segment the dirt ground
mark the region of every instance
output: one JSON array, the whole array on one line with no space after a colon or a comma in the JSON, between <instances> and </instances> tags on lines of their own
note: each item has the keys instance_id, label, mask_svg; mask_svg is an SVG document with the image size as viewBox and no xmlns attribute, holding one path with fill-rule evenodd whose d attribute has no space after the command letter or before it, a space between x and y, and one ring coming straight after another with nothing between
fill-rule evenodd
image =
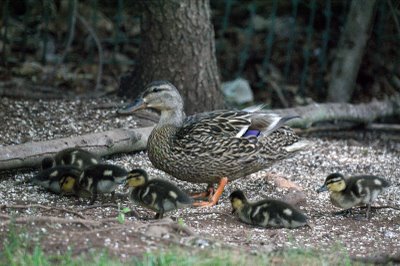
<instances>
[{"instance_id":1,"label":"dirt ground","mask_svg":"<svg viewBox=\"0 0 400 266\"><path fill-rule=\"evenodd\" d=\"M327 193L317 194L316 190L330 172L340 172L347 175L356 174L372 174L384 177L393 185L375 201L374 206L400 206L400 142L386 137L382 134L357 132L357 138L336 139L309 137L312 145L309 150L298 153L295 157L278 162L268 169L229 183L218 205L211 208L190 208L169 213L165 219L154 221L127 216L123 225L117 221L118 210L112 205L107 195L101 197L93 208L88 208L87 202L52 194L23 181L33 176L38 170L29 169L0 172L0 230L1 246L8 232L11 216L28 239L40 242L47 252L62 253L71 249L73 254L79 254L98 248L105 248L122 259L175 244L189 248L223 247L244 249L252 253L272 251L296 247L301 248L311 248L329 252L346 251L352 256L378 256L400 254L400 211L391 208L375 209L370 220L362 219L363 210L350 217L336 216L332 214L336 209L330 204ZM20 101L4 98L0 102L0 115L3 121L0 131L0 146L15 145L30 141L37 141L120 128L131 128L137 125L132 117L115 117L115 109L96 109L99 105L116 99L82 100ZM259 228L244 224L232 215L228 196L233 190L241 188L252 201L268 197L287 200L296 204L309 218L312 228L304 227L297 229L271 229ZM201 191L206 186L179 181L152 167L145 152L129 154L121 154L105 158L106 162L130 169L140 167L148 171L150 177L164 178L173 182L186 191ZM118 202L135 210L143 217L153 217L154 213L131 204L125 197L121 196ZM298 185L299 190L282 187L282 177Z\"/></svg>"}]
</instances>

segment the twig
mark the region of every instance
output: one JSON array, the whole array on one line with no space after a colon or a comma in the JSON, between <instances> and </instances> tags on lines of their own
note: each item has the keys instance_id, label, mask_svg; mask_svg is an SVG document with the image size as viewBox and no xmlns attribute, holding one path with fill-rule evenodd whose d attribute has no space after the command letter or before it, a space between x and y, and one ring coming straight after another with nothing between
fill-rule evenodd
<instances>
[{"instance_id":1,"label":"twig","mask_svg":"<svg viewBox=\"0 0 400 266\"><path fill-rule=\"evenodd\" d=\"M84 226L89 229L91 229L89 225L93 226L97 226L101 225L101 222L96 221L92 220L82 219L69 219L57 217L47 216L34 216L24 217L12 218L9 216L5 216L1 215L2 218L7 218L8 220L9 221L5 221L0 224L1 226L5 226L11 223L27 223L36 222L55 223L59 223L63 224L74 223L80 224Z\"/></svg>"},{"instance_id":2,"label":"twig","mask_svg":"<svg viewBox=\"0 0 400 266\"><path fill-rule=\"evenodd\" d=\"M367 129L375 130L390 131L400 131L400 125L398 124L390 124L376 123L372 123L366 126Z\"/></svg>"},{"instance_id":3,"label":"twig","mask_svg":"<svg viewBox=\"0 0 400 266\"><path fill-rule=\"evenodd\" d=\"M91 209L96 208L102 208L109 207L118 208L118 205L113 203L108 203L106 204L100 204L90 205L79 210L79 211L84 212Z\"/></svg>"},{"instance_id":4,"label":"twig","mask_svg":"<svg viewBox=\"0 0 400 266\"><path fill-rule=\"evenodd\" d=\"M112 207L118 209L118 205L113 203L109 203L105 204L102 204L92 205L85 207L80 210L82 212L95 208L110 207ZM137 218L140 218L140 216L138 212L134 210L130 210L127 214L131 214L133 216Z\"/></svg>"},{"instance_id":5,"label":"twig","mask_svg":"<svg viewBox=\"0 0 400 266\"><path fill-rule=\"evenodd\" d=\"M98 69L96 81L96 85L95 90L97 91L100 89L101 85L101 80L102 76L104 59L103 58L103 51L101 43L95 32L88 22L78 13L76 13L78 19L84 26L93 39L97 47L99 60Z\"/></svg>"},{"instance_id":6,"label":"twig","mask_svg":"<svg viewBox=\"0 0 400 266\"><path fill-rule=\"evenodd\" d=\"M217 214L226 216L231 218L235 218L235 216L231 214L223 212L218 211L215 211L211 212L193 212L185 214L183 216L200 215L210 215Z\"/></svg>"},{"instance_id":7,"label":"twig","mask_svg":"<svg viewBox=\"0 0 400 266\"><path fill-rule=\"evenodd\" d=\"M396 264L396 263L400 263L400 254L397 254L393 256L387 255L382 255L378 257L350 257L351 260L368 264L378 264L385 265L393 263Z\"/></svg>"},{"instance_id":8,"label":"twig","mask_svg":"<svg viewBox=\"0 0 400 266\"><path fill-rule=\"evenodd\" d=\"M393 206L387 205L383 205L385 206L371 206L371 209L389 209L400 210L400 207ZM366 206L360 206L360 209L364 209L368 207Z\"/></svg>"},{"instance_id":9,"label":"twig","mask_svg":"<svg viewBox=\"0 0 400 266\"><path fill-rule=\"evenodd\" d=\"M87 231L79 232L77 233L84 234L88 234L104 232L110 231L117 230L125 229L126 227L126 225L124 224L120 224L119 226L115 226L106 228L94 229Z\"/></svg>"},{"instance_id":10,"label":"twig","mask_svg":"<svg viewBox=\"0 0 400 266\"><path fill-rule=\"evenodd\" d=\"M46 206L38 204L32 204L30 205L4 205L0 206L0 209L11 208L16 209L20 209L39 208L44 209L48 211L53 210L58 210L66 213L70 213L75 215L81 218L81 219L85 219L87 218L83 215L75 211L63 208L58 207Z\"/></svg>"}]
</instances>

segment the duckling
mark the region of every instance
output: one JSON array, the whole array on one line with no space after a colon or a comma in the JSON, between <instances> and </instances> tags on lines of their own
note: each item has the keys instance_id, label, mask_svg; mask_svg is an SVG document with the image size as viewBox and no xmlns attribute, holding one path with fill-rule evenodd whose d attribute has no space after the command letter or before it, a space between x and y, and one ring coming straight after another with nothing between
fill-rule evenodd
<instances>
[{"instance_id":1,"label":"duckling","mask_svg":"<svg viewBox=\"0 0 400 266\"><path fill-rule=\"evenodd\" d=\"M83 171L78 179L66 178L61 181L61 189L63 192L74 191L79 191L80 194L86 192L90 193L91 197L90 206L94 203L97 198L98 193L111 193L113 201L116 187L121 184L125 182L129 172L118 166L106 164L99 164L90 166L83 170Z\"/></svg>"},{"instance_id":2,"label":"duckling","mask_svg":"<svg viewBox=\"0 0 400 266\"><path fill-rule=\"evenodd\" d=\"M377 176L367 175L352 176L345 178L341 173L333 173L328 175L324 183L317 191L318 193L326 191L330 191L330 200L334 206L344 209L344 213L350 213L352 207L367 204L366 218L369 219L369 215L371 204L383 190L390 186L389 182L382 178Z\"/></svg>"},{"instance_id":3,"label":"duckling","mask_svg":"<svg viewBox=\"0 0 400 266\"><path fill-rule=\"evenodd\" d=\"M149 180L146 172L141 169L135 169L130 171L127 179L126 186L130 188L129 197L132 201L142 206L150 209L156 212L155 219L162 219L165 212L168 212L176 209L190 206L193 202L192 198L191 198L177 187L171 183L160 179L153 179Z\"/></svg>"},{"instance_id":4,"label":"duckling","mask_svg":"<svg viewBox=\"0 0 400 266\"><path fill-rule=\"evenodd\" d=\"M69 166L57 166L50 168L45 169L31 179L31 182L44 188L54 193L59 194L61 193L61 189L60 184L61 180L63 180L67 178L71 180L76 180L81 176L82 170L76 167L67 165ZM76 190L72 189L65 190L63 194L67 195L74 194ZM43 165L46 166L46 163Z\"/></svg>"},{"instance_id":5,"label":"duckling","mask_svg":"<svg viewBox=\"0 0 400 266\"><path fill-rule=\"evenodd\" d=\"M238 215L240 220L246 223L258 226L265 227L269 226L274 227L294 228L307 225L307 217L301 212L286 202L270 199L265 199L254 203L249 202L243 192L238 189L230 194L230 199L234 213Z\"/></svg>"},{"instance_id":6,"label":"duckling","mask_svg":"<svg viewBox=\"0 0 400 266\"><path fill-rule=\"evenodd\" d=\"M41 170L45 170L53 167L56 165L55 160L51 157L44 157L41 163Z\"/></svg>"},{"instance_id":7,"label":"duckling","mask_svg":"<svg viewBox=\"0 0 400 266\"><path fill-rule=\"evenodd\" d=\"M97 156L90 152L79 148L68 148L58 152L55 156L55 161L56 165L73 165L81 169L83 169L92 165L96 165L99 164L100 160Z\"/></svg>"}]
</instances>

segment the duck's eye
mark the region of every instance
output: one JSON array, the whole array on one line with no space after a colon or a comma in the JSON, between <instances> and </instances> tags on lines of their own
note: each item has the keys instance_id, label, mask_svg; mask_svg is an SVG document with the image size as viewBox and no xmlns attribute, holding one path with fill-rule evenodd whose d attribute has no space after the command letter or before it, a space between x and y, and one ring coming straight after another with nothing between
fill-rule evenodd
<instances>
[{"instance_id":1,"label":"duck's eye","mask_svg":"<svg viewBox=\"0 0 400 266\"><path fill-rule=\"evenodd\" d=\"M162 91L162 88L158 87L154 87L152 91L155 93Z\"/></svg>"}]
</instances>

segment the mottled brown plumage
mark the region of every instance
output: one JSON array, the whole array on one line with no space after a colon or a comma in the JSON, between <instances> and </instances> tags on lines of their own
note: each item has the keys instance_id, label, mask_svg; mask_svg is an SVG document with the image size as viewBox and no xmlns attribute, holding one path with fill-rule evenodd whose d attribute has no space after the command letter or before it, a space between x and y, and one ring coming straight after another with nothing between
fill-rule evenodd
<instances>
[{"instance_id":1,"label":"mottled brown plumage","mask_svg":"<svg viewBox=\"0 0 400 266\"><path fill-rule=\"evenodd\" d=\"M130 113L143 108L155 109L161 113L160 120L150 135L147 146L149 159L156 168L160 169L181 180L196 183L206 183L210 185L220 182L226 177L232 180L254 173L269 166L276 161L288 157L296 151L306 146L306 142L301 140L289 127L283 126L285 122L293 117L280 117L273 113L269 114L262 113L257 109L249 111L227 111L227 110L208 112L186 117L183 111L183 101L178 91L171 83L164 81L157 81L148 85L143 95L131 105L120 111L120 113ZM246 135L247 130L255 130L261 134L257 135Z\"/></svg>"}]
</instances>

